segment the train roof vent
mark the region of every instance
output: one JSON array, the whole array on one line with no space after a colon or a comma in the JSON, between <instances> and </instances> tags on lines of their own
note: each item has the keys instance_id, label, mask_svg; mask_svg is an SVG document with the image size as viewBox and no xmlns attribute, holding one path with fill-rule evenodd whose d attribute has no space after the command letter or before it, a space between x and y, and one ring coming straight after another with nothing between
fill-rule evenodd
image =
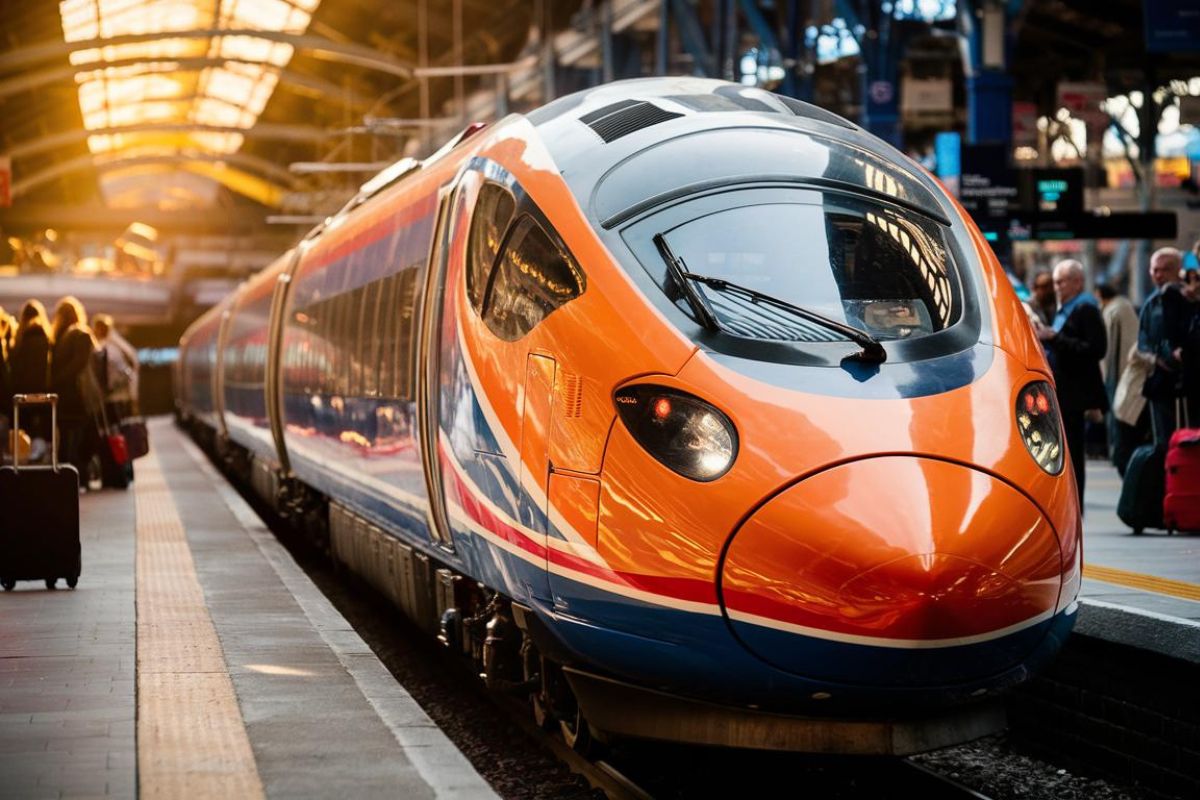
<instances>
[{"instance_id":1,"label":"train roof vent","mask_svg":"<svg viewBox=\"0 0 1200 800\"><path fill-rule=\"evenodd\" d=\"M785 96L777 96L783 102L795 116L805 117L827 123L854 130L854 125L844 118L817 106Z\"/></svg>"},{"instance_id":2,"label":"train roof vent","mask_svg":"<svg viewBox=\"0 0 1200 800\"><path fill-rule=\"evenodd\" d=\"M679 113L666 111L651 103L643 101L623 100L601 108L581 116L580 120L587 124L606 144L636 131L683 115Z\"/></svg>"}]
</instances>

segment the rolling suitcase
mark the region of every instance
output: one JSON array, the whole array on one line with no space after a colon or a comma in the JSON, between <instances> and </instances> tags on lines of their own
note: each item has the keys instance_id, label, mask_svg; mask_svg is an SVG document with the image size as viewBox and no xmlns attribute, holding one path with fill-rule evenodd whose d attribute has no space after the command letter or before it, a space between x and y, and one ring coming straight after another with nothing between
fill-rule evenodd
<instances>
[{"instance_id":1,"label":"rolling suitcase","mask_svg":"<svg viewBox=\"0 0 1200 800\"><path fill-rule=\"evenodd\" d=\"M1179 429L1174 432L1170 439L1166 456L1165 495L1163 502L1163 519L1169 533L1177 530L1200 531L1200 428L1190 428L1186 408L1181 408L1182 403L1177 403L1177 419L1181 420Z\"/></svg>"},{"instance_id":2,"label":"rolling suitcase","mask_svg":"<svg viewBox=\"0 0 1200 800\"><path fill-rule=\"evenodd\" d=\"M5 591L12 591L17 580L43 580L48 588L54 588L58 578L64 578L69 587L75 588L81 570L79 508L79 477L74 465L58 465L57 394L14 395L14 428L19 428L19 415L21 406L46 403L51 405L52 442L51 447L51 466L21 466L17 456L12 466L0 467L0 583Z\"/></svg>"},{"instance_id":3,"label":"rolling suitcase","mask_svg":"<svg viewBox=\"0 0 1200 800\"><path fill-rule=\"evenodd\" d=\"M1136 449L1130 457L1123 480L1117 510L1118 517L1137 534L1141 534L1145 528L1163 528L1163 500L1165 493L1165 452L1153 444L1146 444Z\"/></svg>"}]
</instances>

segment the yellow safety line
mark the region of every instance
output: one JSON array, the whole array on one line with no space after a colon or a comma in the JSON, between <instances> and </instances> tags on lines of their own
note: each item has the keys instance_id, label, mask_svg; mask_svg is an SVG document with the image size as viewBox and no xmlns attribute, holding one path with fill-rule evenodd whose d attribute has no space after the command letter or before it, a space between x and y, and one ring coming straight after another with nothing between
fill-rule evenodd
<instances>
[{"instance_id":1,"label":"yellow safety line","mask_svg":"<svg viewBox=\"0 0 1200 800\"><path fill-rule=\"evenodd\" d=\"M137 734L139 797L143 800L187 798L263 798L262 785L217 634L212 624L178 512L156 455L152 452L139 461L135 492L136 511L137 711Z\"/></svg>"},{"instance_id":2,"label":"yellow safety line","mask_svg":"<svg viewBox=\"0 0 1200 800\"><path fill-rule=\"evenodd\" d=\"M1200 602L1200 585L1183 581L1174 580L1091 564L1086 564L1083 571L1084 577L1105 582L1193 601Z\"/></svg>"}]
</instances>

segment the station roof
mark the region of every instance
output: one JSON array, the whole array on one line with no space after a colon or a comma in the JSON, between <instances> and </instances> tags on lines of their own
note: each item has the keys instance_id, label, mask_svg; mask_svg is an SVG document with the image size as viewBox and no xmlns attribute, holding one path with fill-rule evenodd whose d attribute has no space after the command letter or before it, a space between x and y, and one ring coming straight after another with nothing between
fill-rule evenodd
<instances>
[{"instance_id":1,"label":"station roof","mask_svg":"<svg viewBox=\"0 0 1200 800\"><path fill-rule=\"evenodd\" d=\"M539 22L551 27L565 23L580 6L579 0L204 0L62 0L58 2L0 3L0 153L13 158L14 190L22 207L195 209L208 206L278 208L290 197L318 194L329 183L288 170L291 162L330 160L381 163L405 154L415 127L369 128L369 118L411 121L423 115L441 116L444 101L462 89L462 78L416 78L418 67L507 63L529 46ZM1142 0L1010 0L1020 9L1014 21L1016 35L1010 63L1015 97L1051 106L1056 80L1088 80L1103 75L1110 86L1138 89L1149 66L1158 82L1200 75L1200 53L1146 56ZM550 21L532 19L538 7L545 9ZM467 77L467 87L487 79Z\"/></svg>"},{"instance_id":2,"label":"station roof","mask_svg":"<svg viewBox=\"0 0 1200 800\"><path fill-rule=\"evenodd\" d=\"M512 0L462 0L458 3L423 0L63 0L59 3L5 3L0 48L0 151L14 158L14 194L31 202L184 209L248 201L277 208L286 193L312 187L286 167L293 161L319 161L341 144L341 161L365 146L354 138L366 116L413 118L421 111L415 70L423 56L418 33L424 31L427 66L508 60L526 41L530 27L530 4ZM454 89L452 80L428 80L429 108L437 110ZM400 130L387 145L404 146Z\"/></svg>"}]
</instances>

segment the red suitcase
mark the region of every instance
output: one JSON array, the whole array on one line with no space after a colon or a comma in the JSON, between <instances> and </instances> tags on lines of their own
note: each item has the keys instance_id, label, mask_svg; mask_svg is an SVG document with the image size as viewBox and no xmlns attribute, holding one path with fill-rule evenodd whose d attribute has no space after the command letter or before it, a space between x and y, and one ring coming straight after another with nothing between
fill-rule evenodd
<instances>
[{"instance_id":1,"label":"red suitcase","mask_svg":"<svg viewBox=\"0 0 1200 800\"><path fill-rule=\"evenodd\" d=\"M1164 500L1164 523L1170 533L1179 530L1200 532L1200 428L1189 428L1185 412L1182 416L1183 426L1174 432L1169 441L1166 459L1166 492Z\"/></svg>"}]
</instances>

